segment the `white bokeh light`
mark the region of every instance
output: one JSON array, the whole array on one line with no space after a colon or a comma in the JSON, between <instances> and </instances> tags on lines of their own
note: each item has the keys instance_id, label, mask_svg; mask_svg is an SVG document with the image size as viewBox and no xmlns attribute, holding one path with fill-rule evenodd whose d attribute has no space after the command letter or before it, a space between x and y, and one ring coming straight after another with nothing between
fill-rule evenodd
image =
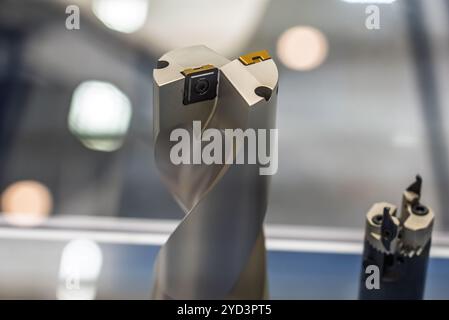
<instances>
[{"instance_id":1,"label":"white bokeh light","mask_svg":"<svg viewBox=\"0 0 449 320\"><path fill-rule=\"evenodd\" d=\"M272 1L266 0L222 1L200 0L150 0L147 23L141 32L136 33L139 37L139 43L146 46L152 51L160 55L175 48L185 47L200 44L204 45L225 56L235 56L240 54L258 31Z\"/></svg>"},{"instance_id":2,"label":"white bokeh light","mask_svg":"<svg viewBox=\"0 0 449 320\"><path fill-rule=\"evenodd\" d=\"M92 9L94 13L98 18L101 21L109 28L124 33L131 33L135 32L144 26L148 15L148 0L94 0L92 3Z\"/></svg>"},{"instance_id":3,"label":"white bokeh light","mask_svg":"<svg viewBox=\"0 0 449 320\"><path fill-rule=\"evenodd\" d=\"M88 239L76 239L69 242L63 249L60 263L59 276L59 284L56 297L60 300L90 300L95 299L97 282L103 263L103 257L101 249L96 242Z\"/></svg>"},{"instance_id":4,"label":"white bokeh light","mask_svg":"<svg viewBox=\"0 0 449 320\"><path fill-rule=\"evenodd\" d=\"M75 90L72 99L68 120L69 128L74 135L78 137L83 144L88 148L99 151L114 151L121 147L124 137L128 131L132 112L131 102L127 96L115 86L107 82L93 81L88 81L80 84Z\"/></svg>"}]
</instances>

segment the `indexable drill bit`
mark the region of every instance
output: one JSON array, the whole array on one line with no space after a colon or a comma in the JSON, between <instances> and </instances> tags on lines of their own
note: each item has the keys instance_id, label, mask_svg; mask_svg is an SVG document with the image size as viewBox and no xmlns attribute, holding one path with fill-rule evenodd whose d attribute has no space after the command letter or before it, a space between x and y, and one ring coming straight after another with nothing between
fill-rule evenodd
<instances>
[{"instance_id":1,"label":"indexable drill bit","mask_svg":"<svg viewBox=\"0 0 449 320\"><path fill-rule=\"evenodd\" d=\"M426 274L431 244L431 238L434 221L434 214L432 210L420 202L422 181L421 177L417 176L415 181L403 192L402 205L400 211L392 204L383 202L374 204L366 216L366 228L362 267L360 280L359 299L422 299L424 294Z\"/></svg>"},{"instance_id":2,"label":"indexable drill bit","mask_svg":"<svg viewBox=\"0 0 449 320\"><path fill-rule=\"evenodd\" d=\"M260 157L254 158L254 149L232 145L228 151L229 141L236 141L235 137L227 141L229 131L247 133L245 140L250 145L251 132L265 133L269 136L257 134L257 150L262 149L275 153L273 141L277 141L277 134L275 130L278 72L274 62L266 51L256 52L230 61L203 45L174 50L162 56L154 73L154 117L155 159L162 180L184 213L184 218L161 249L155 263L153 298L158 299L262 299L267 297L266 269L264 235L262 226L267 206L270 176L266 161ZM198 150L206 151L209 141L216 141L224 141L211 155L216 161L206 161ZM185 135L191 143L188 147L176 148Z\"/></svg>"}]
</instances>

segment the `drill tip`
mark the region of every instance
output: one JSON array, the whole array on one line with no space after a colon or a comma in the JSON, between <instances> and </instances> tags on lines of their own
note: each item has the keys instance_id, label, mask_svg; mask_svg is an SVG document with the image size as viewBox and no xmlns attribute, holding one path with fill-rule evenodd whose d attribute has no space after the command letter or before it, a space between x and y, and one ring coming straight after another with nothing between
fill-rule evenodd
<instances>
[{"instance_id":1,"label":"drill tip","mask_svg":"<svg viewBox=\"0 0 449 320\"><path fill-rule=\"evenodd\" d=\"M415 182L410 185L406 190L407 191L415 193L419 196L421 195L422 179L420 175L418 175L420 174L416 175Z\"/></svg>"}]
</instances>

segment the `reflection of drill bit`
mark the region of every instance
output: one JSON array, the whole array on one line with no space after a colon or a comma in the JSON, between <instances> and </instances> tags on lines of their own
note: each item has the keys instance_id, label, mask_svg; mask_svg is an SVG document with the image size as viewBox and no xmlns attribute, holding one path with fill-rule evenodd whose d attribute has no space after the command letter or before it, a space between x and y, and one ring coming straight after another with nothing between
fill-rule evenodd
<instances>
[{"instance_id":1,"label":"reflection of drill bit","mask_svg":"<svg viewBox=\"0 0 449 320\"><path fill-rule=\"evenodd\" d=\"M152 297L159 299L222 299L235 298L260 299L266 296L265 246L262 226L267 204L269 176L260 174L259 167L266 163L260 163L231 165L227 162L207 164L200 162L193 142L188 157L192 164L179 163L174 164L170 156L174 143L170 138L175 129L185 129L195 138L210 129L216 129L219 134L215 139L225 136L228 129L262 129L268 132L275 127L278 74L276 66L266 51L258 52L230 61L204 46L196 46L172 51L161 57L154 73L154 109L155 159L163 181L185 213L184 219L161 249L155 264L155 283ZM246 160L253 155L247 149L232 149L231 160L243 155ZM262 140L258 140L258 147L270 145L268 139ZM201 124L200 130L195 130L194 121ZM201 141L199 147L203 147L205 141ZM226 161L230 155L225 152Z\"/></svg>"},{"instance_id":2,"label":"reflection of drill bit","mask_svg":"<svg viewBox=\"0 0 449 320\"><path fill-rule=\"evenodd\" d=\"M431 236L434 219L434 215L431 209L420 203L422 179L418 175L415 182L409 186L403 194L402 207L399 213L394 205L387 203L376 203L367 214L366 221L366 230L361 279L359 295L360 299L423 299L425 280L431 241ZM375 274L373 266L378 268L379 274ZM379 279L377 288L375 284L377 275Z\"/></svg>"}]
</instances>

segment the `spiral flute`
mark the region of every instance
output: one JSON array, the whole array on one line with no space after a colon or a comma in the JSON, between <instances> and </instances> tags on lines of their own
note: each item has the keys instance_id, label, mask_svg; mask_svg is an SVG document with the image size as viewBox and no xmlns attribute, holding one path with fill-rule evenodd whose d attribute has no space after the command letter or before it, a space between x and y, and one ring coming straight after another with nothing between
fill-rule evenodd
<instances>
[{"instance_id":1,"label":"spiral flute","mask_svg":"<svg viewBox=\"0 0 449 320\"><path fill-rule=\"evenodd\" d=\"M191 163L174 163L170 156L175 143L171 136L175 129L183 129L195 138L213 128L217 130L223 139L229 129L241 129L244 133L248 129L261 130L268 133L275 128L278 75L276 65L266 51L255 52L230 61L203 45L174 50L159 58L158 67L154 71L154 128L155 160L162 180L186 215L161 249L155 262L153 298L158 299L261 299L267 297L267 289L264 235L262 226L267 206L270 176L260 174L260 167L266 165L257 158L255 163L235 163L237 159L249 159L253 156L251 148L233 149L229 154L223 145L224 162L207 164L199 161L196 149L206 146L204 140L198 145L193 142L187 155ZM267 150L272 137L263 139L257 135L258 149L262 146ZM202 126L195 131L194 122Z\"/></svg>"}]
</instances>

